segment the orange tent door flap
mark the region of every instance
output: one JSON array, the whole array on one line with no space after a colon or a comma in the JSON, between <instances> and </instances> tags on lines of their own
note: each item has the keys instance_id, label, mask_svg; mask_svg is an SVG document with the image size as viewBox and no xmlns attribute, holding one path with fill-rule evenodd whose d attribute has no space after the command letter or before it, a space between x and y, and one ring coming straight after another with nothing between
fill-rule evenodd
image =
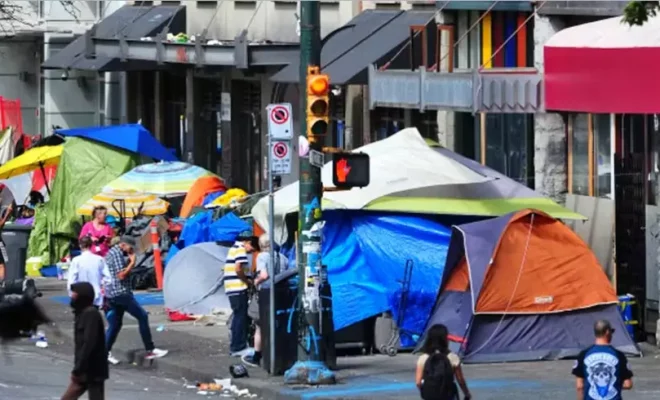
<instances>
[{"instance_id":1,"label":"orange tent door flap","mask_svg":"<svg viewBox=\"0 0 660 400\"><path fill-rule=\"evenodd\" d=\"M484 281L477 302L476 313L547 313L581 309L601 304L616 303L617 299L615 292L592 251L569 227L550 217L537 214L529 214L521 218L513 220L504 231Z\"/></svg>"},{"instance_id":2,"label":"orange tent door flap","mask_svg":"<svg viewBox=\"0 0 660 400\"><path fill-rule=\"evenodd\" d=\"M462 257L453 270L446 283L442 291L453 291L464 292L469 289L469 273L466 258Z\"/></svg>"}]
</instances>

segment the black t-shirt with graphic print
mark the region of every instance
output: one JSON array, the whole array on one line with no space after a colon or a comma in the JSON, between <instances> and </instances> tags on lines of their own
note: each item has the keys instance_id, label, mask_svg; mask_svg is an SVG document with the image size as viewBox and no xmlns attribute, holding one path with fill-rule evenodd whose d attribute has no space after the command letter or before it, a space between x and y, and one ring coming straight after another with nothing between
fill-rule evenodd
<instances>
[{"instance_id":1,"label":"black t-shirt with graphic print","mask_svg":"<svg viewBox=\"0 0 660 400\"><path fill-rule=\"evenodd\" d=\"M625 380L632 378L633 374L629 367L627 357L621 352L617 350L611 345L593 345L580 353L573 368L572 373L576 377L584 379L584 400L621 400L622 385Z\"/></svg>"}]
</instances>

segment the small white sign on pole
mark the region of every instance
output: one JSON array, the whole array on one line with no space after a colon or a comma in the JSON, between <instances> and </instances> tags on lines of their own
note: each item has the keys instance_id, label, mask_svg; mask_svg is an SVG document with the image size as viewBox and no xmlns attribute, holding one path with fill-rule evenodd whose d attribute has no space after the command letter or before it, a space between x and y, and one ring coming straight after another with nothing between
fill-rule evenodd
<instances>
[{"instance_id":1,"label":"small white sign on pole","mask_svg":"<svg viewBox=\"0 0 660 400\"><path fill-rule=\"evenodd\" d=\"M289 141L283 141L272 141L271 152L271 170L273 175L286 175L291 173L292 161L291 145Z\"/></svg>"},{"instance_id":2,"label":"small white sign on pole","mask_svg":"<svg viewBox=\"0 0 660 400\"><path fill-rule=\"evenodd\" d=\"M266 107L268 119L268 124L269 134L271 135L271 139L275 141L280 140L291 140L293 137L292 107L290 103L281 103L277 104L270 104Z\"/></svg>"},{"instance_id":3,"label":"small white sign on pole","mask_svg":"<svg viewBox=\"0 0 660 400\"><path fill-rule=\"evenodd\" d=\"M318 168L323 168L323 167L325 163L324 157L324 153L314 150L310 150L309 153L309 160L310 164Z\"/></svg>"}]
</instances>

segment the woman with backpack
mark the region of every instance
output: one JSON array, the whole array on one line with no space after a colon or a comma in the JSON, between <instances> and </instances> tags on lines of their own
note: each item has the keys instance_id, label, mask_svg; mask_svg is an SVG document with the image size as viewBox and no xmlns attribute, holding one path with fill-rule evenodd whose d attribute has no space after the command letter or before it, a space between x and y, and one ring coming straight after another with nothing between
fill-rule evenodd
<instances>
[{"instance_id":1,"label":"woman with backpack","mask_svg":"<svg viewBox=\"0 0 660 400\"><path fill-rule=\"evenodd\" d=\"M455 381L458 383L464 395L464 399L468 400L472 398L466 383L461 367L461 360L457 355L449 350L448 333L446 326L439 324L431 327L423 347L423 354L419 357L416 367L416 384L423 400L458 400L459 396Z\"/></svg>"}]
</instances>

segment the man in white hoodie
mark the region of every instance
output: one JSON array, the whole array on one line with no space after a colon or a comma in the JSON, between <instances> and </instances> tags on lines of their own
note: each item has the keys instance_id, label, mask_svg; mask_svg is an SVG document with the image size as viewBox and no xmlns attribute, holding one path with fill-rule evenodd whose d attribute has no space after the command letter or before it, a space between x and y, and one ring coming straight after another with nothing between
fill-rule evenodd
<instances>
[{"instance_id":1,"label":"man in white hoodie","mask_svg":"<svg viewBox=\"0 0 660 400\"><path fill-rule=\"evenodd\" d=\"M92 253L91 250L93 244L90 237L85 236L80 239L79 243L82 253L73 259L69 268L68 275L68 289L72 285L79 282L88 282L93 286L95 295L93 304L98 308L102 308L104 293L103 289L106 284L110 282L111 277L107 266L103 257Z\"/></svg>"}]
</instances>

